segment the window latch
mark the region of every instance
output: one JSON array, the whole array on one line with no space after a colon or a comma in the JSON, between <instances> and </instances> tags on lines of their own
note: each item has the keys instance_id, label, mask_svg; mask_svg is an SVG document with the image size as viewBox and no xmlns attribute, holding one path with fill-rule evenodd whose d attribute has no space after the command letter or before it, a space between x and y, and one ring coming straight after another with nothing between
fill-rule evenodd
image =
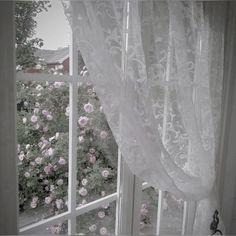
<instances>
[{"instance_id":1,"label":"window latch","mask_svg":"<svg viewBox=\"0 0 236 236\"><path fill-rule=\"evenodd\" d=\"M215 210L214 214L213 215L213 220L210 226L210 229L212 233L210 234L213 235L223 235L223 232L222 234L221 230L218 229L219 219L218 214L219 214L218 210Z\"/></svg>"}]
</instances>

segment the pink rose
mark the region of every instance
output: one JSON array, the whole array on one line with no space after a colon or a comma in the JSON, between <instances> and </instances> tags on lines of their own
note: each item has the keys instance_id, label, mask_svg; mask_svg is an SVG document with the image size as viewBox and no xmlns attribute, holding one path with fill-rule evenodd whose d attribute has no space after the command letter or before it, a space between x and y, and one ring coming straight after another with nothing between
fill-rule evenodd
<instances>
[{"instance_id":1,"label":"pink rose","mask_svg":"<svg viewBox=\"0 0 236 236\"><path fill-rule=\"evenodd\" d=\"M81 116L78 121L79 125L82 127L86 126L89 120L86 116Z\"/></svg>"},{"instance_id":2,"label":"pink rose","mask_svg":"<svg viewBox=\"0 0 236 236\"><path fill-rule=\"evenodd\" d=\"M60 165L65 165L66 164L66 160L63 158L61 156L58 162Z\"/></svg>"},{"instance_id":3,"label":"pink rose","mask_svg":"<svg viewBox=\"0 0 236 236\"><path fill-rule=\"evenodd\" d=\"M103 170L101 174L103 176L101 177L107 178L109 175L109 171L107 170Z\"/></svg>"},{"instance_id":4,"label":"pink rose","mask_svg":"<svg viewBox=\"0 0 236 236\"><path fill-rule=\"evenodd\" d=\"M94 111L93 105L90 103L88 103L84 105L84 108L85 112L90 113Z\"/></svg>"},{"instance_id":5,"label":"pink rose","mask_svg":"<svg viewBox=\"0 0 236 236\"><path fill-rule=\"evenodd\" d=\"M32 116L31 117L31 121L32 123L36 123L38 121L38 117L34 115Z\"/></svg>"}]
</instances>

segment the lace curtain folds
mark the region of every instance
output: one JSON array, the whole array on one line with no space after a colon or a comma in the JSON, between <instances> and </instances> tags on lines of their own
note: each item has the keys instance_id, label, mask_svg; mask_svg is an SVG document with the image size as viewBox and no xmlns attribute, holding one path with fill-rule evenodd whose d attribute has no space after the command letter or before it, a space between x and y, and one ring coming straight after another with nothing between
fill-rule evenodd
<instances>
[{"instance_id":1,"label":"lace curtain folds","mask_svg":"<svg viewBox=\"0 0 236 236\"><path fill-rule=\"evenodd\" d=\"M209 207L214 200L209 198L215 182L219 132L219 127L221 112L221 97L223 73L223 57L224 31L226 11L226 6L224 2L164 1L147 0L143 1L87 0L71 1L63 0L65 12L69 19L82 55L89 70L90 78L94 84L103 106L108 121L124 158L131 170L143 180L148 182L154 187L168 191L183 199L194 200L208 199L199 202L197 212L199 219L203 217L201 207ZM200 221L195 221L196 227L202 227ZM211 221L212 212L209 212Z\"/></svg>"}]
</instances>

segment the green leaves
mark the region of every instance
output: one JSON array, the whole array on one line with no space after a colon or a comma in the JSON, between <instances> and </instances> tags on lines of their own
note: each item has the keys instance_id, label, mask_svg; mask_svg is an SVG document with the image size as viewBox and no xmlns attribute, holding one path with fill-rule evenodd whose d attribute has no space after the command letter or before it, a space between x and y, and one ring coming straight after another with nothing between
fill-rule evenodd
<instances>
[{"instance_id":1,"label":"green leaves","mask_svg":"<svg viewBox=\"0 0 236 236\"><path fill-rule=\"evenodd\" d=\"M33 38L37 24L35 18L37 14L43 11L47 11L48 8L51 7L49 1L17 1L15 7L15 13L16 35L16 65L22 66L23 71L28 68L32 68L36 63L36 57L33 55L37 48L43 47L43 40L39 38Z\"/></svg>"}]
</instances>

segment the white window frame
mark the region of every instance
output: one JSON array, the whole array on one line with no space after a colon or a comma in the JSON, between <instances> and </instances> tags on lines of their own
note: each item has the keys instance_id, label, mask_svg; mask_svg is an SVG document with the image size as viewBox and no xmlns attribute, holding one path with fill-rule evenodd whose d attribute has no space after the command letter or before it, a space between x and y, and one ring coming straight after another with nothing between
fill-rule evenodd
<instances>
[{"instance_id":1,"label":"white window frame","mask_svg":"<svg viewBox=\"0 0 236 236\"><path fill-rule=\"evenodd\" d=\"M78 73L78 52L74 33L71 30L71 37L69 49L70 66L69 71L69 75L61 75L39 74L18 72L16 76L16 81L35 81L62 82L69 83L70 114L69 119L69 150L68 201L68 211L60 214L23 227L18 229L20 234L29 234L46 228L52 225L68 221L68 234L70 235L77 234L76 229L76 217L109 203L116 201L116 215L115 234L128 235L138 235L140 230L140 211L142 196L142 190L150 187L148 183L142 183L136 176L132 174L123 159L119 150L118 156L118 162L117 191L114 193L94 201L82 206L77 207L76 200L77 172L77 157L77 143L77 129L73 128L77 126L77 118L78 110L77 106L78 92L78 82L82 82L82 77ZM192 230L193 220L195 205L185 202L182 225L182 235L191 234ZM160 235L160 227L162 216L162 191L158 190L159 199L158 200L158 204L156 228L156 234ZM129 0L127 0L127 22L128 20L128 8ZM125 37L129 37L128 36L125 30ZM128 21L127 23L125 27L128 27Z\"/></svg>"}]
</instances>

